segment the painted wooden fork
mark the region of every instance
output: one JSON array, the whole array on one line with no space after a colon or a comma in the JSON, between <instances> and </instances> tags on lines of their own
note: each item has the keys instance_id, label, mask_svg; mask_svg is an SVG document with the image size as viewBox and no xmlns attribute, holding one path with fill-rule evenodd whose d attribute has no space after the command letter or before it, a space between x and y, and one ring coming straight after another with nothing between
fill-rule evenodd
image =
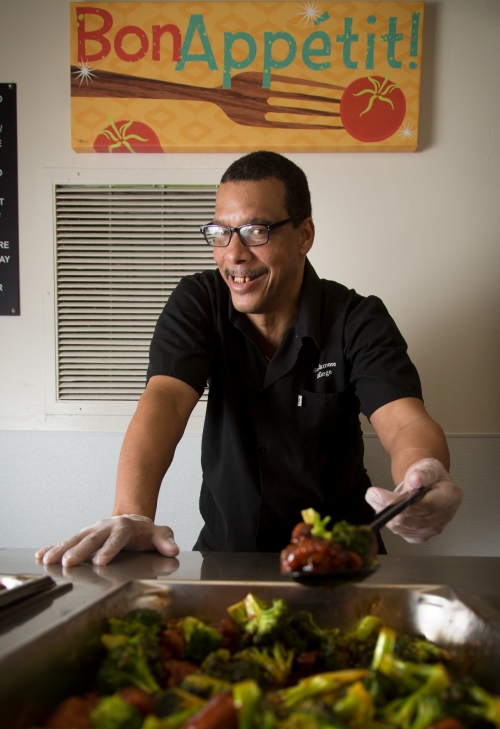
<instances>
[{"instance_id":1,"label":"painted wooden fork","mask_svg":"<svg viewBox=\"0 0 500 729\"><path fill-rule=\"evenodd\" d=\"M261 84L262 76L259 72L246 72L235 75L232 79L232 89L199 87L171 82L103 71L93 69L91 75L83 79L79 67L71 66L71 95L75 97L101 97L204 101L217 104L233 122L241 125L257 127L318 130L343 129L343 125L332 125L331 121L340 119L338 108L341 99L312 93L300 93L263 89ZM343 91L345 87L280 75L273 75L273 81L282 84L298 85L331 91ZM304 118L297 122L290 122L267 119L269 113L278 114L292 114L305 117L326 117L324 124L314 120L308 121ZM293 103L304 102L336 105L334 111L285 105L287 101ZM271 102L271 100L279 100L281 106Z\"/></svg>"}]
</instances>

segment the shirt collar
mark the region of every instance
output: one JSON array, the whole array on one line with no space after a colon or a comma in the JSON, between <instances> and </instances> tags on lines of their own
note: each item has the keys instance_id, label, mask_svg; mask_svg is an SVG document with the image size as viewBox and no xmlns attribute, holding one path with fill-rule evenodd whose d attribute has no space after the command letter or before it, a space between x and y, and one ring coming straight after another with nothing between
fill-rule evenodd
<instances>
[{"instance_id":1,"label":"shirt collar","mask_svg":"<svg viewBox=\"0 0 500 729\"><path fill-rule=\"evenodd\" d=\"M296 330L301 339L308 337L313 339L318 349L321 349L321 282L313 267L307 258L306 258L298 319L296 323Z\"/></svg>"}]
</instances>

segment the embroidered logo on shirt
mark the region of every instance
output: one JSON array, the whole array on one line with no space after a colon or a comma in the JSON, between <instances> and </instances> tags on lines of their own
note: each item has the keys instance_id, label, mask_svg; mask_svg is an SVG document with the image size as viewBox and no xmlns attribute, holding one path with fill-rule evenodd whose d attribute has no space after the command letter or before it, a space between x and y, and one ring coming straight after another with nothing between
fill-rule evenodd
<instances>
[{"instance_id":1,"label":"embroidered logo on shirt","mask_svg":"<svg viewBox=\"0 0 500 729\"><path fill-rule=\"evenodd\" d=\"M336 362L329 362L331 363L322 364L317 367L313 369L313 373L317 375L317 379L330 376L333 372L331 368L336 367Z\"/></svg>"}]
</instances>

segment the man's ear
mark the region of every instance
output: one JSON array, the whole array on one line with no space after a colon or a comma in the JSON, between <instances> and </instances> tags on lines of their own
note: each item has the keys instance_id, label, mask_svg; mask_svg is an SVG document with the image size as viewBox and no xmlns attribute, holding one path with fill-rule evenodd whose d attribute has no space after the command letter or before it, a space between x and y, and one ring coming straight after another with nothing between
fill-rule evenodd
<instances>
[{"instance_id":1,"label":"man's ear","mask_svg":"<svg viewBox=\"0 0 500 729\"><path fill-rule=\"evenodd\" d=\"M311 217L308 217L302 222L300 227L301 231L301 242L299 252L302 255L306 256L313 244L315 235L315 229L313 221Z\"/></svg>"}]
</instances>

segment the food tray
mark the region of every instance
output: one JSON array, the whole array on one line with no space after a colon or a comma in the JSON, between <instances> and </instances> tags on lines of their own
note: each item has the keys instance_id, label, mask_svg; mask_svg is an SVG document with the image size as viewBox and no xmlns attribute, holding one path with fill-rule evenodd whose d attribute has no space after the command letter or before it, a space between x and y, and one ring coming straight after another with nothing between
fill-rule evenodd
<instances>
[{"instance_id":1,"label":"food tray","mask_svg":"<svg viewBox=\"0 0 500 729\"><path fill-rule=\"evenodd\" d=\"M0 610L16 601L27 598L33 595L49 589L55 586L54 580L49 575L17 574L0 574Z\"/></svg>"},{"instance_id":2,"label":"food tray","mask_svg":"<svg viewBox=\"0 0 500 729\"><path fill-rule=\"evenodd\" d=\"M177 581L139 580L125 583L114 588L106 595L87 605L41 635L0 659L0 713L4 728L23 729L40 723L63 697L85 691L93 671L93 663L99 651L99 636L104 628L106 618L113 616L121 617L134 607L149 607L159 610L166 619L190 614L209 621L224 618L228 606L240 600L249 592L266 601L283 597L293 608L310 610L321 627L336 626L349 629L364 614L375 614L398 631L422 633L429 639L453 651L463 672L471 674L489 690L500 694L500 624L492 613L468 604L450 587L431 585L409 586L357 585L329 591L287 583L207 582Z\"/></svg>"}]
</instances>

